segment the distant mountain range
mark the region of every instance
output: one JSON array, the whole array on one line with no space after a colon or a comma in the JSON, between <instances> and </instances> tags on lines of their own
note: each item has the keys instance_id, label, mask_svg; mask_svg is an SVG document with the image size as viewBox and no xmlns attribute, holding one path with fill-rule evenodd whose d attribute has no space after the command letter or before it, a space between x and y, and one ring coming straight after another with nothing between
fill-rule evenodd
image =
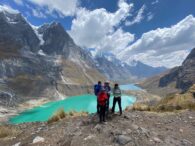
<instances>
[{"instance_id":1,"label":"distant mountain range","mask_svg":"<svg viewBox=\"0 0 195 146\"><path fill-rule=\"evenodd\" d=\"M123 83L136 82L140 81L147 78L161 73L167 70L167 68L163 67L153 67L145 64L139 61L137 61L133 60L130 64L128 64L119 60L116 56L109 52L98 52L94 49L89 49L93 57L96 62L96 66L100 72L104 74L109 80L123 82Z\"/></svg>"}]
</instances>

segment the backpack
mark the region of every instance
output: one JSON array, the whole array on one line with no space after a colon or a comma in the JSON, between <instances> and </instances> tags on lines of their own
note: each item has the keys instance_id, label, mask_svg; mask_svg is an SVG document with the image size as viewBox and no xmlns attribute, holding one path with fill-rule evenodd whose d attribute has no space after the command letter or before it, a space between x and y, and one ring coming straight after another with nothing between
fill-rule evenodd
<instances>
[{"instance_id":1,"label":"backpack","mask_svg":"<svg viewBox=\"0 0 195 146\"><path fill-rule=\"evenodd\" d=\"M106 92L101 92L98 97L98 104L102 106L105 106L106 104L107 96Z\"/></svg>"},{"instance_id":2,"label":"backpack","mask_svg":"<svg viewBox=\"0 0 195 146\"><path fill-rule=\"evenodd\" d=\"M114 98L115 97L121 97L121 92L120 88L115 88L113 91Z\"/></svg>"},{"instance_id":3,"label":"backpack","mask_svg":"<svg viewBox=\"0 0 195 146\"><path fill-rule=\"evenodd\" d=\"M94 86L94 94L97 96L99 93L101 89L101 86L97 84L95 85Z\"/></svg>"}]
</instances>

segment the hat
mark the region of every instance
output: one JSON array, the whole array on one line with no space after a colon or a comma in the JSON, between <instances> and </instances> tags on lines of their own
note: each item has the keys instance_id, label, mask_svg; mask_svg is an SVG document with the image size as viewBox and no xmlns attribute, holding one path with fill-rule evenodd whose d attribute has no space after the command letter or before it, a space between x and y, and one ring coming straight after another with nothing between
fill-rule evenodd
<instances>
[{"instance_id":1,"label":"hat","mask_svg":"<svg viewBox=\"0 0 195 146\"><path fill-rule=\"evenodd\" d=\"M103 88L102 86L101 91L106 91L104 87Z\"/></svg>"}]
</instances>

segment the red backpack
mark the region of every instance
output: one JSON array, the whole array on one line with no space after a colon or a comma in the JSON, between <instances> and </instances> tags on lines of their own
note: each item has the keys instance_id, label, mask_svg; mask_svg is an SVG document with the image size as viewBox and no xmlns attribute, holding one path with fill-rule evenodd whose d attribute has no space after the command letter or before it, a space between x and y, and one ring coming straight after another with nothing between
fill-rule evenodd
<instances>
[{"instance_id":1,"label":"red backpack","mask_svg":"<svg viewBox=\"0 0 195 146\"><path fill-rule=\"evenodd\" d=\"M105 106L106 105L106 101L108 97L107 98L107 93L103 91L104 92L100 92L100 94L98 96L98 104L102 106Z\"/></svg>"}]
</instances>

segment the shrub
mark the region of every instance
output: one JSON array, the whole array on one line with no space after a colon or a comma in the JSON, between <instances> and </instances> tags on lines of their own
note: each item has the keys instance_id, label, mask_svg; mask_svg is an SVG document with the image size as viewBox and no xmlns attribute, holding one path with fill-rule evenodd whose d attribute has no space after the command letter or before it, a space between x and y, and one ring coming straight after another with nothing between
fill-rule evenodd
<instances>
[{"instance_id":1,"label":"shrub","mask_svg":"<svg viewBox=\"0 0 195 146\"><path fill-rule=\"evenodd\" d=\"M60 120L66 117L72 117L87 116L88 114L88 112L78 112L74 111L74 110L67 113L66 114L63 108L60 109L56 111L58 112L55 112L52 116L47 122L48 124L59 121Z\"/></svg>"},{"instance_id":2,"label":"shrub","mask_svg":"<svg viewBox=\"0 0 195 146\"><path fill-rule=\"evenodd\" d=\"M142 103L135 103L132 108L132 110L143 111L150 111L151 109L149 108L151 107L146 104Z\"/></svg>"},{"instance_id":3,"label":"shrub","mask_svg":"<svg viewBox=\"0 0 195 146\"><path fill-rule=\"evenodd\" d=\"M17 129L5 126L0 126L0 138L4 138L9 136L13 136L17 134L19 131Z\"/></svg>"},{"instance_id":4,"label":"shrub","mask_svg":"<svg viewBox=\"0 0 195 146\"><path fill-rule=\"evenodd\" d=\"M48 123L48 124L59 121L61 119L65 118L66 117L66 113L65 113L63 108L62 108L58 110L56 110L58 111L54 113L51 118L47 121Z\"/></svg>"}]
</instances>

